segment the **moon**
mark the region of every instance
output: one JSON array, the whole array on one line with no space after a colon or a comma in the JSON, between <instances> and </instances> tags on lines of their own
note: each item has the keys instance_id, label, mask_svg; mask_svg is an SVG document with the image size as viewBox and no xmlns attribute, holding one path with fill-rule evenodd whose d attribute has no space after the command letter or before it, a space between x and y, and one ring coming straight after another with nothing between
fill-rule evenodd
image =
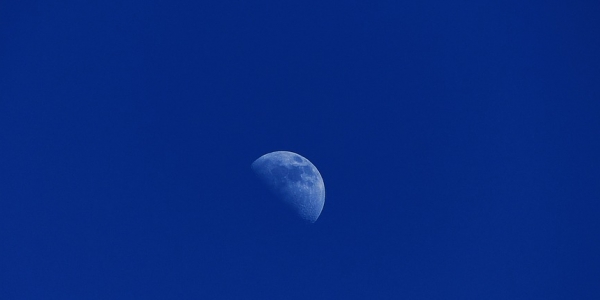
<instances>
[{"instance_id":1,"label":"moon","mask_svg":"<svg viewBox=\"0 0 600 300\"><path fill-rule=\"evenodd\" d=\"M302 219L310 223L314 223L319 217L324 206L325 194L324 182L320 173L314 165L306 158L298 154L287 151L276 151L261 156L252 163L251 168L257 176L268 188L268 189L280 199Z\"/></svg>"}]
</instances>

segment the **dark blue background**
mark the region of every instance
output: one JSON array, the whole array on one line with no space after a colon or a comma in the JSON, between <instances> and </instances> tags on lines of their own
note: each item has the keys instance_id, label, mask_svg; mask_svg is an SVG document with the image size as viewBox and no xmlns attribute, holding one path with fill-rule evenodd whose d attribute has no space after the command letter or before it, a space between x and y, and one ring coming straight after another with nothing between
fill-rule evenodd
<instances>
[{"instance_id":1,"label":"dark blue background","mask_svg":"<svg viewBox=\"0 0 600 300\"><path fill-rule=\"evenodd\" d=\"M600 299L600 278L600 2L596 1L500 1L4 1L0 5L0 299ZM299 225L277 214L249 167L258 156L277 150L295 151L311 160L323 175L327 191L324 212L314 225Z\"/></svg>"}]
</instances>

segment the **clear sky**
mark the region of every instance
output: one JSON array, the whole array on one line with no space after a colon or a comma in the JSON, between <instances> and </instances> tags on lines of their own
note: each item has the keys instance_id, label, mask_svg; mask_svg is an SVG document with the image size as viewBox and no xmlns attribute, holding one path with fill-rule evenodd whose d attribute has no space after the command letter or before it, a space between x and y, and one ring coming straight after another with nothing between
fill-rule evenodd
<instances>
[{"instance_id":1,"label":"clear sky","mask_svg":"<svg viewBox=\"0 0 600 300\"><path fill-rule=\"evenodd\" d=\"M600 299L600 2L596 1L138 1L65 1L0 1L0 299ZM317 223L300 224L280 213L249 167L262 154L279 150L295 151L312 161L322 174L326 189L325 207Z\"/></svg>"}]
</instances>

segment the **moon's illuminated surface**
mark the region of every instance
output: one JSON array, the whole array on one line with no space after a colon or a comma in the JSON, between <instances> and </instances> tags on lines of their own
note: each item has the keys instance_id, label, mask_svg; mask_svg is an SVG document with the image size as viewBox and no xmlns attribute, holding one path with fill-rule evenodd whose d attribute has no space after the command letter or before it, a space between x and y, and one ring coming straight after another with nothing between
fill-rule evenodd
<instances>
[{"instance_id":1,"label":"moon's illuminated surface","mask_svg":"<svg viewBox=\"0 0 600 300\"><path fill-rule=\"evenodd\" d=\"M255 173L268 188L301 218L313 224L320 215L324 205L325 195L324 183L320 173L314 165L307 159L295 153L287 151L276 151L262 156L253 162L251 167Z\"/></svg>"}]
</instances>

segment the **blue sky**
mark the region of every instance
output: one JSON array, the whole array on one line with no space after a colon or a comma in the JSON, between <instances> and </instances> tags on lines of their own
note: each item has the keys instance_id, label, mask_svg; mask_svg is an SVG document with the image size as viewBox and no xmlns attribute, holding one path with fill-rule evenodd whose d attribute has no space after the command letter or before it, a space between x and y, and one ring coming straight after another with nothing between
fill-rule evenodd
<instances>
[{"instance_id":1,"label":"blue sky","mask_svg":"<svg viewBox=\"0 0 600 300\"><path fill-rule=\"evenodd\" d=\"M350 1L126 1L81 2L17 1L0 5L0 299L597 299L600 295L600 203L600 20L600 4L593 1L403 1L362 2ZM296 151L318 166L326 187L325 207L317 223L310 225L298 223L281 213L251 171L250 164L262 154L279 150Z\"/></svg>"}]
</instances>

